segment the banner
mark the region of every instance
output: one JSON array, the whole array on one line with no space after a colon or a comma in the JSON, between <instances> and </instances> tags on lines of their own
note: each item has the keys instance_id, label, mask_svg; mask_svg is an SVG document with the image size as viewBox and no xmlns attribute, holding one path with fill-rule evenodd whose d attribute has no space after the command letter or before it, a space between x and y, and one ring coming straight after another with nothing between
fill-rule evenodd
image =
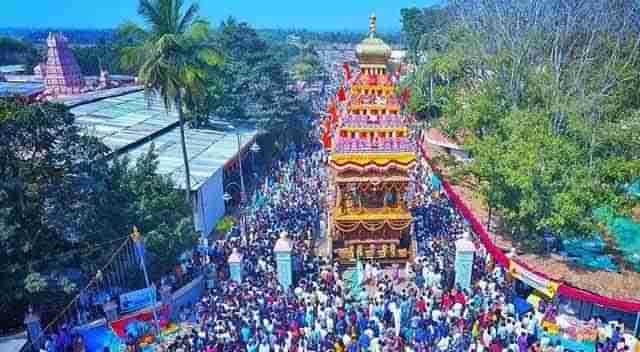
<instances>
[{"instance_id":1,"label":"banner","mask_svg":"<svg viewBox=\"0 0 640 352\"><path fill-rule=\"evenodd\" d=\"M156 293L155 288L146 288L130 292L120 295L120 307L121 313L129 312L141 309L152 305L155 300Z\"/></svg>"},{"instance_id":2,"label":"banner","mask_svg":"<svg viewBox=\"0 0 640 352\"><path fill-rule=\"evenodd\" d=\"M553 281L543 277L537 274L526 268L522 265L512 260L509 264L509 271L512 276L517 279L540 292L547 296L549 298L553 298L558 290L559 283Z\"/></svg>"},{"instance_id":3,"label":"banner","mask_svg":"<svg viewBox=\"0 0 640 352\"><path fill-rule=\"evenodd\" d=\"M495 261L501 266L511 268L512 261L496 246L492 242L486 230L464 203L453 189L446 179L441 179L441 184L445 191L449 199L457 210L461 212L464 218L470 220L470 224L473 230L480 239L486 250L493 256ZM577 300L591 303L626 312L640 312L640 301L636 300L611 298L607 297L581 289L573 287L565 283L559 283L553 282L556 288L557 294ZM423 156L429 163L435 173L441 174L439 167L432 161L430 152L425 147L423 143L418 143ZM533 273L532 271L525 268L526 271Z\"/></svg>"},{"instance_id":4,"label":"banner","mask_svg":"<svg viewBox=\"0 0 640 352\"><path fill-rule=\"evenodd\" d=\"M153 312L150 310L143 310L128 316L122 317L120 319L113 321L109 324L116 335L120 337L127 337L127 326L131 323L138 321L145 321L151 324L153 320ZM159 323L161 327L166 327L169 316L170 310L168 305L161 305L159 312Z\"/></svg>"}]
</instances>

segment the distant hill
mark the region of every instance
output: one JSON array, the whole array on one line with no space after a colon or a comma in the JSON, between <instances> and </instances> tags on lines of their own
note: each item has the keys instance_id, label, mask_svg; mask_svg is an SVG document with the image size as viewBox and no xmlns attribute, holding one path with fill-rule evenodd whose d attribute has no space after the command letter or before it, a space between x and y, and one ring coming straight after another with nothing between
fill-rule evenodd
<instances>
[{"instance_id":1,"label":"distant hill","mask_svg":"<svg viewBox=\"0 0 640 352\"><path fill-rule=\"evenodd\" d=\"M295 36L304 42L319 42L330 43L355 44L360 42L367 36L367 32L361 31L313 31L302 29L261 29L257 31L264 39L273 40L286 41L289 36ZM404 38L401 32L396 32L378 33L379 36L389 44L400 45L404 45Z\"/></svg>"},{"instance_id":2,"label":"distant hill","mask_svg":"<svg viewBox=\"0 0 640 352\"><path fill-rule=\"evenodd\" d=\"M41 28L37 29L21 28L0 28L0 36L6 36L25 41L37 46L45 44L47 36L49 32L61 32L65 34L69 40L70 44L75 46L94 45L102 41L107 42L115 38L116 33L116 29L75 29L53 28Z\"/></svg>"},{"instance_id":3,"label":"distant hill","mask_svg":"<svg viewBox=\"0 0 640 352\"><path fill-rule=\"evenodd\" d=\"M108 42L114 39L117 33L117 29L76 29L54 28L40 28L36 29L24 28L0 28L0 37L5 36L29 42L36 46L40 46L45 44L48 33L53 31L58 32L63 32L69 40L70 45L75 46L95 45L101 42ZM368 33L360 31L313 31L302 29L259 29L258 32L263 38L269 41L280 41L285 42L290 34L300 37L304 42L322 42L352 44L359 43ZM400 31L396 32L379 33L380 37L390 44L394 44L399 45L404 44L404 39Z\"/></svg>"}]
</instances>

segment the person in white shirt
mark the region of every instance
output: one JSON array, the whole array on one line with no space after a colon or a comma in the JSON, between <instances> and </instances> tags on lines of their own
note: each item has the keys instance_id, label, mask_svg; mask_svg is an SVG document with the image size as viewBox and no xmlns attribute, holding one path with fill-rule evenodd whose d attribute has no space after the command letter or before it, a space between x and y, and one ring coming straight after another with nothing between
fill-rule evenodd
<instances>
[{"instance_id":1,"label":"person in white shirt","mask_svg":"<svg viewBox=\"0 0 640 352\"><path fill-rule=\"evenodd\" d=\"M456 302L453 306L453 307L449 312L449 316L452 317L458 318L461 315L463 307L461 303Z\"/></svg>"},{"instance_id":2,"label":"person in white shirt","mask_svg":"<svg viewBox=\"0 0 640 352\"><path fill-rule=\"evenodd\" d=\"M547 351L549 348L550 342L551 342L550 338L546 335L542 335L542 336L540 339L540 345L543 351Z\"/></svg>"},{"instance_id":3,"label":"person in white shirt","mask_svg":"<svg viewBox=\"0 0 640 352\"><path fill-rule=\"evenodd\" d=\"M493 340L491 335L489 331L489 329L485 329L484 331L482 340L484 345L485 346L487 347L491 345L492 340Z\"/></svg>"},{"instance_id":4,"label":"person in white shirt","mask_svg":"<svg viewBox=\"0 0 640 352\"><path fill-rule=\"evenodd\" d=\"M258 352L270 352L271 349L269 344L265 341L262 341L259 346Z\"/></svg>"},{"instance_id":5,"label":"person in white shirt","mask_svg":"<svg viewBox=\"0 0 640 352\"><path fill-rule=\"evenodd\" d=\"M328 332L332 334L334 331L334 322L333 318L329 315L326 319L326 327Z\"/></svg>"},{"instance_id":6,"label":"person in white shirt","mask_svg":"<svg viewBox=\"0 0 640 352\"><path fill-rule=\"evenodd\" d=\"M514 336L515 327L512 319L508 319L505 327L507 335L510 336ZM520 335L515 335L518 336Z\"/></svg>"},{"instance_id":7,"label":"person in white shirt","mask_svg":"<svg viewBox=\"0 0 640 352\"><path fill-rule=\"evenodd\" d=\"M432 319L437 322L439 322L442 316L442 312L438 309L434 309L431 314L432 314Z\"/></svg>"},{"instance_id":8,"label":"person in white shirt","mask_svg":"<svg viewBox=\"0 0 640 352\"><path fill-rule=\"evenodd\" d=\"M380 339L376 337L377 338L373 338L370 343L369 350L372 352L381 352Z\"/></svg>"},{"instance_id":9,"label":"person in white shirt","mask_svg":"<svg viewBox=\"0 0 640 352\"><path fill-rule=\"evenodd\" d=\"M521 320L521 327L524 329L528 329L530 321L530 313L528 313L524 315Z\"/></svg>"},{"instance_id":10,"label":"person in white shirt","mask_svg":"<svg viewBox=\"0 0 640 352\"><path fill-rule=\"evenodd\" d=\"M351 343L351 339L348 334L344 334L342 338L342 341L345 348L345 351L349 347Z\"/></svg>"},{"instance_id":11,"label":"person in white shirt","mask_svg":"<svg viewBox=\"0 0 640 352\"><path fill-rule=\"evenodd\" d=\"M536 328L539 322L535 317L534 317L530 319L527 328L529 334L534 335L535 333Z\"/></svg>"},{"instance_id":12,"label":"person in white shirt","mask_svg":"<svg viewBox=\"0 0 640 352\"><path fill-rule=\"evenodd\" d=\"M450 337L446 336L445 335L437 344L438 351L445 352L447 351L449 347L449 343Z\"/></svg>"}]
</instances>

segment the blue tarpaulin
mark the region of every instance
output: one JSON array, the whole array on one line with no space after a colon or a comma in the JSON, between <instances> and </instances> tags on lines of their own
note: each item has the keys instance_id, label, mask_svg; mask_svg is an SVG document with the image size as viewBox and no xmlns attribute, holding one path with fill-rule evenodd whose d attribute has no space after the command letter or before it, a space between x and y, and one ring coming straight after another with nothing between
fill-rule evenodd
<instances>
[{"instance_id":1,"label":"blue tarpaulin","mask_svg":"<svg viewBox=\"0 0 640 352\"><path fill-rule=\"evenodd\" d=\"M520 316L532 310L533 308L531 304L524 299L520 297L515 297L514 300L514 306L517 314Z\"/></svg>"}]
</instances>

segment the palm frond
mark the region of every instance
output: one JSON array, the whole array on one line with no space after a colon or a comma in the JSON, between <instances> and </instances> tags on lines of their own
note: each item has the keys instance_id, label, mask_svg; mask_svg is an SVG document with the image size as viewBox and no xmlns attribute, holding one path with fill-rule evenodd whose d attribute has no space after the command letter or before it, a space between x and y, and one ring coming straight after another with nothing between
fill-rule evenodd
<instances>
[{"instance_id":1,"label":"palm frond","mask_svg":"<svg viewBox=\"0 0 640 352\"><path fill-rule=\"evenodd\" d=\"M196 3L192 3L187 9L178 24L177 29L177 33L185 33L188 29L194 22L199 11L199 5ZM175 0L178 1L180 0Z\"/></svg>"},{"instance_id":2,"label":"palm frond","mask_svg":"<svg viewBox=\"0 0 640 352\"><path fill-rule=\"evenodd\" d=\"M123 47L122 52L119 63L121 68L128 72L133 72L138 71L143 64L150 53L151 49L148 43L137 46L131 46Z\"/></svg>"},{"instance_id":3,"label":"palm frond","mask_svg":"<svg viewBox=\"0 0 640 352\"><path fill-rule=\"evenodd\" d=\"M161 29L163 21L163 17L160 11L161 9L161 3L165 0L140 0L138 8L138 13L152 29L152 33L162 32Z\"/></svg>"},{"instance_id":4,"label":"palm frond","mask_svg":"<svg viewBox=\"0 0 640 352\"><path fill-rule=\"evenodd\" d=\"M174 28L175 34L178 34L182 32L180 32L178 27L180 22L181 14L181 10L184 3L184 1L182 0L173 0L172 3L171 15L172 25L173 30Z\"/></svg>"}]
</instances>

